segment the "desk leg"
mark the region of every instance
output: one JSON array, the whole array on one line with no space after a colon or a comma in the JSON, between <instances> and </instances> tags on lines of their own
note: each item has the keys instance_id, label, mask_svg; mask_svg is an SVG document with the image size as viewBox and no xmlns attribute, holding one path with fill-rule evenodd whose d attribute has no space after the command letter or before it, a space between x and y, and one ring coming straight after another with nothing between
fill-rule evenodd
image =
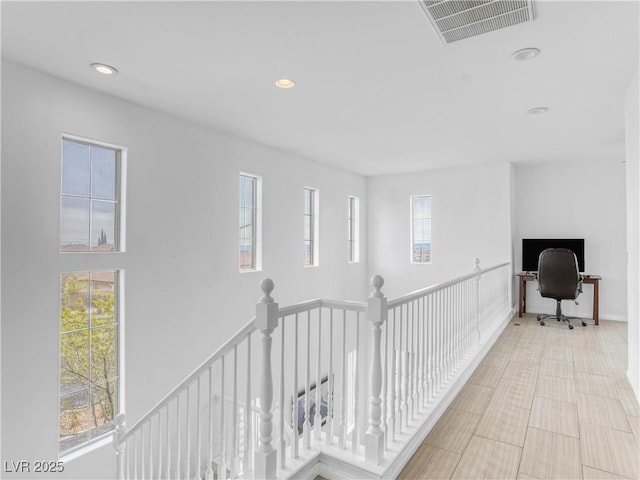
<instances>
[{"instance_id":1,"label":"desk leg","mask_svg":"<svg viewBox=\"0 0 640 480\"><path fill-rule=\"evenodd\" d=\"M599 325L599 282L596 278L596 280L593 285L594 285L593 302L593 315L594 321L596 326Z\"/></svg>"},{"instance_id":2,"label":"desk leg","mask_svg":"<svg viewBox=\"0 0 640 480\"><path fill-rule=\"evenodd\" d=\"M524 312L526 312L526 283L523 277L519 277L519 304L518 317L522 317Z\"/></svg>"}]
</instances>

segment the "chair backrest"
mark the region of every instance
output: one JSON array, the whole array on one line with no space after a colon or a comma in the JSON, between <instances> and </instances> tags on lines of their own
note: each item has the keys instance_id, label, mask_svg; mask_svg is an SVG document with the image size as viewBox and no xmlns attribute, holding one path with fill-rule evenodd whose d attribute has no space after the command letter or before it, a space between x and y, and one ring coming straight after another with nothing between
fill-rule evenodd
<instances>
[{"instance_id":1,"label":"chair backrest","mask_svg":"<svg viewBox=\"0 0 640 480\"><path fill-rule=\"evenodd\" d=\"M568 249L562 248L549 248L540 253L538 265L538 278L540 294L544 297L553 298L557 300L568 299L576 299L581 291L581 278L576 257L574 252Z\"/></svg>"}]
</instances>

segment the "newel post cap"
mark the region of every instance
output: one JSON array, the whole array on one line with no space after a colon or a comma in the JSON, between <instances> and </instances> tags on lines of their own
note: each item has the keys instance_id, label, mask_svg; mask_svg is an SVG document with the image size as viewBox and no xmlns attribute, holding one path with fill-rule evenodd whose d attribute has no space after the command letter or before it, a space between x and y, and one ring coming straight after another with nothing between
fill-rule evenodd
<instances>
[{"instance_id":1,"label":"newel post cap","mask_svg":"<svg viewBox=\"0 0 640 480\"><path fill-rule=\"evenodd\" d=\"M260 301L262 303L273 303L274 299L270 296L275 287L273 280L269 278L266 278L260 282L260 287L263 293L263 296Z\"/></svg>"},{"instance_id":2,"label":"newel post cap","mask_svg":"<svg viewBox=\"0 0 640 480\"><path fill-rule=\"evenodd\" d=\"M370 298L383 298L384 294L381 291L381 289L384 284L384 280L382 276L378 275L374 275L370 281L373 290L370 295Z\"/></svg>"},{"instance_id":3,"label":"newel post cap","mask_svg":"<svg viewBox=\"0 0 640 480\"><path fill-rule=\"evenodd\" d=\"M473 260L473 271L477 273L481 271L480 264L480 259L477 257L476 256Z\"/></svg>"}]
</instances>

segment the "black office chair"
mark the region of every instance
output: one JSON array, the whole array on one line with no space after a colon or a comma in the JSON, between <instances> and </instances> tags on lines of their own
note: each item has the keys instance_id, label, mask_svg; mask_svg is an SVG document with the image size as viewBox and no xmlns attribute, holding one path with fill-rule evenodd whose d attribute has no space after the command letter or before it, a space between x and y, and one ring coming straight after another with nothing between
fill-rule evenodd
<instances>
[{"instance_id":1,"label":"black office chair","mask_svg":"<svg viewBox=\"0 0 640 480\"><path fill-rule=\"evenodd\" d=\"M579 271L577 260L574 252L568 249L560 248L550 248L542 251L539 257L537 279L540 293L542 297L555 299L557 303L555 315L538 315L537 319L541 325L545 325L545 319L554 318L558 321L566 321L570 330L574 328L570 319L580 319L576 317L566 317L561 311L561 300L575 300L582 291L582 277ZM587 325L582 319L582 327Z\"/></svg>"}]
</instances>

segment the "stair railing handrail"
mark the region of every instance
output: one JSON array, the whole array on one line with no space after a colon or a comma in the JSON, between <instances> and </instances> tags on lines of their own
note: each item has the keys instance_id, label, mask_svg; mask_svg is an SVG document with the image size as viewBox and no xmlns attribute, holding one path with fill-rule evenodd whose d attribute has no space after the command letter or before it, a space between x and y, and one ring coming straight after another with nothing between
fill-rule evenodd
<instances>
[{"instance_id":1,"label":"stair railing handrail","mask_svg":"<svg viewBox=\"0 0 640 480\"><path fill-rule=\"evenodd\" d=\"M190 374L186 377L133 425L118 439L118 443L122 443L128 439L137 429L162 409L166 403L185 388L199 376L206 371L209 366L211 365L223 355L231 351L234 346L238 345L250 334L257 330L254 317L234 335L205 360Z\"/></svg>"},{"instance_id":2,"label":"stair railing handrail","mask_svg":"<svg viewBox=\"0 0 640 480\"><path fill-rule=\"evenodd\" d=\"M387 306L389 310L399 305L410 302L424 296L429 295L469 279L476 277L479 273L473 272L442 283L423 288L395 298L388 301ZM482 268L480 273L481 275L500 268L510 264L510 262L504 262L487 268Z\"/></svg>"},{"instance_id":3,"label":"stair railing handrail","mask_svg":"<svg viewBox=\"0 0 640 480\"><path fill-rule=\"evenodd\" d=\"M247 323L241 329L204 361L158 402L144 415L134 424L118 437L117 443L123 443L134 434L137 429L151 418L162 409L167 402L171 400L199 376L203 374L211 365L224 355L232 351L233 347L238 345L250 334L257 330L255 323L256 318L254 317ZM316 308L344 308L356 311L366 311L366 303L360 302L320 299L313 299L280 308L278 316L282 317L291 315Z\"/></svg>"}]
</instances>

